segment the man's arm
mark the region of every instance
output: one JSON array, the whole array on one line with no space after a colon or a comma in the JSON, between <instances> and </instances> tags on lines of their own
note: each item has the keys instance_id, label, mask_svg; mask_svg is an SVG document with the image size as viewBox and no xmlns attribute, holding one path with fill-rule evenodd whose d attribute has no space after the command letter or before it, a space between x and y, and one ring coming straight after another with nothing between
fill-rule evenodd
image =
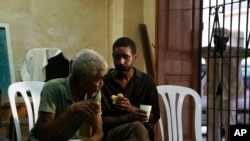
<instances>
[{"instance_id":1,"label":"man's arm","mask_svg":"<svg viewBox=\"0 0 250 141\"><path fill-rule=\"evenodd\" d=\"M109 129L121 124L130 122L135 121L135 115L138 110L139 110L138 108L131 105L130 102L128 104L130 105L125 107L121 105L123 104L120 102L124 100L123 99L127 101L129 101L126 97L122 98L118 100L117 100L116 104L116 108L125 112L127 113L125 114L123 114L119 116L109 116L105 115L103 118L103 121L104 127Z\"/></svg>"},{"instance_id":2,"label":"man's arm","mask_svg":"<svg viewBox=\"0 0 250 141\"><path fill-rule=\"evenodd\" d=\"M69 106L61 115L56 118L54 113L44 112L40 112L40 116L38 120L38 136L39 140L44 141L50 140L54 137L59 135L62 130L64 129L67 124L71 124L69 122L71 117L76 114L81 114L86 117L90 119L92 116L97 114L97 110L99 107L99 106L95 101L89 100L85 100L83 101L77 102ZM101 123L101 121L99 120L97 121ZM100 128L98 124L98 129Z\"/></svg>"},{"instance_id":3,"label":"man's arm","mask_svg":"<svg viewBox=\"0 0 250 141\"><path fill-rule=\"evenodd\" d=\"M121 124L130 122L134 121L132 113L127 113L129 114L126 114L118 116L104 116L103 119L103 123L105 128L109 129Z\"/></svg>"},{"instance_id":4,"label":"man's arm","mask_svg":"<svg viewBox=\"0 0 250 141\"><path fill-rule=\"evenodd\" d=\"M250 49L246 49L242 47L231 47L231 53L233 54L232 57L238 57L236 56L241 57L249 57L250 55Z\"/></svg>"},{"instance_id":5,"label":"man's arm","mask_svg":"<svg viewBox=\"0 0 250 141\"><path fill-rule=\"evenodd\" d=\"M250 49L246 49L247 55L245 56L249 57L250 55Z\"/></svg>"},{"instance_id":6,"label":"man's arm","mask_svg":"<svg viewBox=\"0 0 250 141\"><path fill-rule=\"evenodd\" d=\"M103 117L103 121L104 127L108 128L109 129L121 124L136 121L140 121L142 122L146 120L147 118L147 116L146 111L139 110L139 108L132 105L130 103L129 99L128 99L124 97L124 98L118 100L116 104L116 108L120 109L122 111L124 111L124 113L127 113L119 116L105 116Z\"/></svg>"},{"instance_id":7,"label":"man's arm","mask_svg":"<svg viewBox=\"0 0 250 141\"><path fill-rule=\"evenodd\" d=\"M92 118L92 122L93 132L91 137L95 138L96 141L101 141L103 140L104 132L103 134L102 119L101 114L97 114L99 115L95 116L95 118Z\"/></svg>"},{"instance_id":8,"label":"man's arm","mask_svg":"<svg viewBox=\"0 0 250 141\"><path fill-rule=\"evenodd\" d=\"M126 115L114 116L107 116L103 117L104 128L105 126L108 129L115 127L115 126L123 124L123 123L127 123L135 121L140 121L142 122L146 120L147 118L146 112L145 111L141 111L139 110L137 111L132 113L124 114ZM149 121L154 117L152 113L150 113L150 117Z\"/></svg>"},{"instance_id":9,"label":"man's arm","mask_svg":"<svg viewBox=\"0 0 250 141\"><path fill-rule=\"evenodd\" d=\"M64 113L57 118L55 120L55 115L54 113L42 112L38 113L40 114L38 121L38 137L40 141L44 141L51 140L52 137L59 135L59 134L66 125L67 125L70 118L73 113L73 109L72 111L71 108L68 108Z\"/></svg>"}]
</instances>

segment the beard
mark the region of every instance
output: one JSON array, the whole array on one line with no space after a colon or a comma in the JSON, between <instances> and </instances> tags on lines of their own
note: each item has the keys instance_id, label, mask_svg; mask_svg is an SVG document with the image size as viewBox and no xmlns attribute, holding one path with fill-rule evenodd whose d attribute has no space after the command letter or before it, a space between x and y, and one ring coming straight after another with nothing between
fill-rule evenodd
<instances>
[{"instance_id":1,"label":"beard","mask_svg":"<svg viewBox=\"0 0 250 141\"><path fill-rule=\"evenodd\" d=\"M132 67L131 66L117 65L116 64L115 69L118 73L122 73L130 71L130 70Z\"/></svg>"}]
</instances>

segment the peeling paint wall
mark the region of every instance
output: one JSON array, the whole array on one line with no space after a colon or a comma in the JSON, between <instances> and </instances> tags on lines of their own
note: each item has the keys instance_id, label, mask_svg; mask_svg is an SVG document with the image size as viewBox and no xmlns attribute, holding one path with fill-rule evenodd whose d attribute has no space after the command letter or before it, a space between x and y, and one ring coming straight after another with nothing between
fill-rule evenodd
<instances>
[{"instance_id":1,"label":"peeling paint wall","mask_svg":"<svg viewBox=\"0 0 250 141\"><path fill-rule=\"evenodd\" d=\"M10 27L10 35L12 47L14 66L15 70L16 80L20 81L19 67L23 60L24 56L28 49L35 48L60 48L68 58L73 58L78 51L84 48L91 48L101 53L108 62L109 66L113 66L111 55L111 46L114 40L119 37L125 35L135 39L138 48L141 47L138 30L136 27L143 21L145 12L155 12L153 11L143 11L144 4L149 5L156 2L149 0L140 0L136 1L116 0L0 0L0 23L8 23ZM143 55L139 52L141 58L136 64L139 69L144 70L144 65ZM151 29L155 29L154 24L150 23L148 25ZM129 13L124 19L119 16ZM137 7L130 10L130 6ZM125 1L128 5L124 6Z\"/></svg>"}]
</instances>

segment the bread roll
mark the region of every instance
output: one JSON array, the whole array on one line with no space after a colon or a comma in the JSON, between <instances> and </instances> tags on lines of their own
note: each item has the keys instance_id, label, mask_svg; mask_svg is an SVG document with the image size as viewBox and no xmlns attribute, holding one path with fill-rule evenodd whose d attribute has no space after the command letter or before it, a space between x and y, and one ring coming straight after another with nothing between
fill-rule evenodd
<instances>
[{"instance_id":1,"label":"bread roll","mask_svg":"<svg viewBox=\"0 0 250 141\"><path fill-rule=\"evenodd\" d=\"M117 100L121 99L125 96L121 93L116 94L118 95L112 95L111 98L113 100L113 104L116 104Z\"/></svg>"}]
</instances>

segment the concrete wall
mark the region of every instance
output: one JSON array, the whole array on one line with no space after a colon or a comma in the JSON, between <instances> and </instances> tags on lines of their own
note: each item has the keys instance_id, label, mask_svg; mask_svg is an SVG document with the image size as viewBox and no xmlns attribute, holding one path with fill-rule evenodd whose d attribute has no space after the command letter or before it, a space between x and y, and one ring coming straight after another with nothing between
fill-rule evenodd
<instances>
[{"instance_id":1,"label":"concrete wall","mask_svg":"<svg viewBox=\"0 0 250 141\"><path fill-rule=\"evenodd\" d=\"M139 23L145 23L147 26L151 42L155 42L155 0L94 0L22 0L18 1L10 0L0 0L0 23L9 23L12 50L16 81L21 81L19 70L21 62L22 63L24 56L28 49L35 48L60 48L68 58L73 59L76 53L83 48L91 48L101 53L108 62L109 66L113 68L113 64L111 56L111 47L114 40L121 36L128 36L134 39L138 47L139 59L135 66L144 71L145 71L144 62L138 28Z\"/></svg>"}]
</instances>

